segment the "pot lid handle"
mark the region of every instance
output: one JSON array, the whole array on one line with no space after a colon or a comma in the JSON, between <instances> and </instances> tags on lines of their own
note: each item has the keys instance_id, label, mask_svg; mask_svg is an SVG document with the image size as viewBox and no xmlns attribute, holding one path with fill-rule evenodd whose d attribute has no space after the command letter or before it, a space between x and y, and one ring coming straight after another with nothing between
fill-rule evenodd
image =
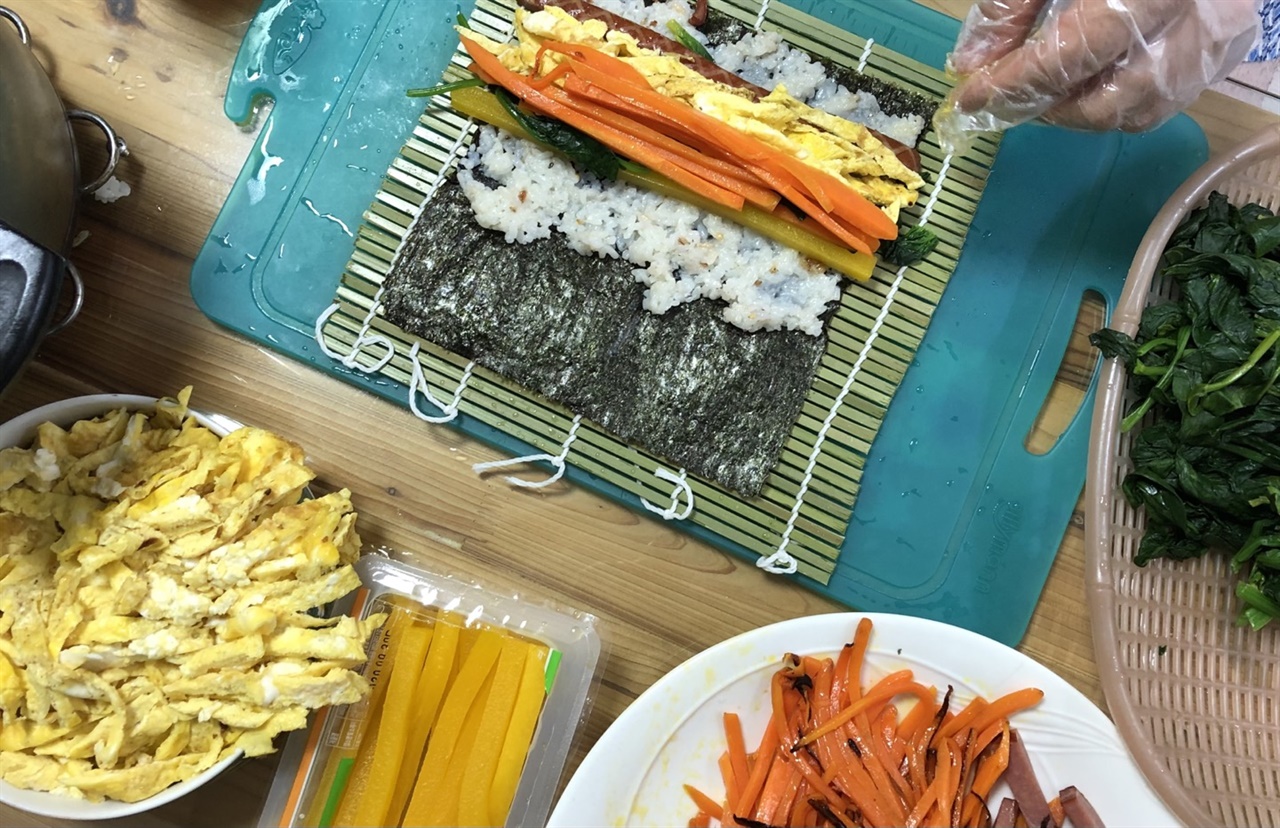
<instances>
[{"instance_id":1,"label":"pot lid handle","mask_svg":"<svg viewBox=\"0 0 1280 828\"><path fill-rule=\"evenodd\" d=\"M6 7L0 5L0 18L4 18L10 21L16 28L21 41L25 45L30 45L30 33L25 23L17 13Z\"/></svg>"},{"instance_id":2,"label":"pot lid handle","mask_svg":"<svg viewBox=\"0 0 1280 828\"><path fill-rule=\"evenodd\" d=\"M90 194L101 188L111 176L116 168L122 156L128 155L128 148L125 142L102 116L87 110L76 109L67 111L67 119L85 121L99 128L105 134L108 151L108 158L105 167L97 177L87 184L81 185L80 190L81 194Z\"/></svg>"},{"instance_id":3,"label":"pot lid handle","mask_svg":"<svg viewBox=\"0 0 1280 828\"><path fill-rule=\"evenodd\" d=\"M70 280L71 288L73 292L69 308L61 319L51 323L46 332L47 337L59 333L67 327L76 319L83 307L85 290L83 280L74 264L69 260L63 260L66 272L66 277Z\"/></svg>"}]
</instances>

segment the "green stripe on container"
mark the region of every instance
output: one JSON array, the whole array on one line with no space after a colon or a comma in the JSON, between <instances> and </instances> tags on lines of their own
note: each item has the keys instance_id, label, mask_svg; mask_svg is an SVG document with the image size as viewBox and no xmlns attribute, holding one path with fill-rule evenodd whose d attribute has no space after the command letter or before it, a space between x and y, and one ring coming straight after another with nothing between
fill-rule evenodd
<instances>
[{"instance_id":1,"label":"green stripe on container","mask_svg":"<svg viewBox=\"0 0 1280 828\"><path fill-rule=\"evenodd\" d=\"M345 758L340 760L323 810L318 823L319 828L330 828L346 787L347 781L355 762L354 758Z\"/></svg>"},{"instance_id":2,"label":"green stripe on container","mask_svg":"<svg viewBox=\"0 0 1280 828\"><path fill-rule=\"evenodd\" d=\"M553 649L549 652L545 676L545 691L549 696L553 686L557 675L561 660L561 652Z\"/></svg>"}]
</instances>

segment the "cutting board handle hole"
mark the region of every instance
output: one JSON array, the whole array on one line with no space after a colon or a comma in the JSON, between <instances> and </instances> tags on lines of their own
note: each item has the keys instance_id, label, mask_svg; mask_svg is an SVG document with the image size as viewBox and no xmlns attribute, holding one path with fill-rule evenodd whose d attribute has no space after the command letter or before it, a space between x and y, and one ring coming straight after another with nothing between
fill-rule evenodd
<instances>
[{"instance_id":1,"label":"cutting board handle hole","mask_svg":"<svg viewBox=\"0 0 1280 828\"><path fill-rule=\"evenodd\" d=\"M1024 446L1031 454L1040 455L1048 453L1075 419L1092 383L1097 363L1097 353L1088 340L1089 335L1106 325L1106 304L1102 294L1093 290L1086 290L1083 295L1065 352L1056 372L1055 379L1024 441Z\"/></svg>"}]
</instances>

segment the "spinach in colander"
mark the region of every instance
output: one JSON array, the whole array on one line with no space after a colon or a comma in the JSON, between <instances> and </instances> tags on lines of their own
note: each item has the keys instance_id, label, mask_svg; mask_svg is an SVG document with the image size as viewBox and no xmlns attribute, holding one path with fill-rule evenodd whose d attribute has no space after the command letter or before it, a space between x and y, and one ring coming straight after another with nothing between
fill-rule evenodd
<instances>
[{"instance_id":1,"label":"spinach in colander","mask_svg":"<svg viewBox=\"0 0 1280 828\"><path fill-rule=\"evenodd\" d=\"M1241 603L1239 622L1257 629L1280 617L1280 388L1275 384L1280 376L1280 218L1261 205L1233 206L1224 195L1214 192L1206 206L1190 214L1172 236L1159 265L1161 275L1176 280L1179 297L1147 308L1135 338L1107 328L1090 336L1104 356L1122 359L1139 400L1121 423L1126 432L1150 413L1153 421L1138 433L1130 454L1136 468L1122 482L1123 494L1131 506L1145 508L1148 523L1135 562L1141 566L1156 558L1193 559L1213 550L1231 555L1231 568L1241 576L1236 591Z\"/></svg>"}]
</instances>

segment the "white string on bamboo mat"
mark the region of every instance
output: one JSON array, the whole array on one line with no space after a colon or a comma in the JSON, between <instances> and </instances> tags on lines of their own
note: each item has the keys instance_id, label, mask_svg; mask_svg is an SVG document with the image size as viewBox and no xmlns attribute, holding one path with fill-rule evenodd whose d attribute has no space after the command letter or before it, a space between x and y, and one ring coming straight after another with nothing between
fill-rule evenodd
<instances>
[{"instance_id":1,"label":"white string on bamboo mat","mask_svg":"<svg viewBox=\"0 0 1280 828\"><path fill-rule=\"evenodd\" d=\"M756 566L772 574L792 574L798 569L798 562L787 550L826 437L855 382L887 318L900 287L909 268L903 265L897 272L884 303L852 368L819 429L778 548L773 553L757 558ZM921 227L926 223L944 186L952 158L952 154L946 154L934 186L918 223Z\"/></svg>"},{"instance_id":2,"label":"white string on bamboo mat","mask_svg":"<svg viewBox=\"0 0 1280 828\"><path fill-rule=\"evenodd\" d=\"M427 206L446 180L451 168L457 160L465 155L466 141L475 130L477 124L473 118L467 118L465 125L448 151L444 162L424 195L423 199L410 223L407 227L387 269L388 274L394 268L404 251L404 240L408 238L426 211Z\"/></svg>"},{"instance_id":3,"label":"white string on bamboo mat","mask_svg":"<svg viewBox=\"0 0 1280 828\"><path fill-rule=\"evenodd\" d=\"M395 355L394 346L388 338L379 334L368 336L368 332L379 309L381 297L385 288L385 282L376 292L356 338L349 353L344 355L330 348L324 340L323 327L341 307L337 302L332 303L317 319L315 326L315 339L322 352L346 366L367 373L376 373L386 366ZM387 272L391 271L404 249L403 241L426 210L423 209L444 182L449 167L462 153L465 142L473 128L473 121L469 119L467 124L448 151L448 160L432 183L426 194L417 214L407 227ZM368 367L360 365L357 360L363 347L369 344L382 344L387 352ZM415 407L413 384L410 388L410 404L415 414L422 416ZM428 391L428 399L435 402Z\"/></svg>"},{"instance_id":4,"label":"white string on bamboo mat","mask_svg":"<svg viewBox=\"0 0 1280 828\"><path fill-rule=\"evenodd\" d=\"M666 520L684 520L691 514L694 508L694 493L687 479L686 470L682 467L676 475L661 467L657 467L654 473L657 478L676 484L671 496L671 505L665 509L655 506L646 499L642 498L641 503L645 509L661 516ZM685 496L685 505L683 509L679 508L681 494Z\"/></svg>"},{"instance_id":5,"label":"white string on bamboo mat","mask_svg":"<svg viewBox=\"0 0 1280 828\"><path fill-rule=\"evenodd\" d=\"M867 63L871 55L872 47L875 42L873 38L868 38L865 43L856 71L860 74L864 72Z\"/></svg>"},{"instance_id":6,"label":"white string on bamboo mat","mask_svg":"<svg viewBox=\"0 0 1280 828\"><path fill-rule=\"evenodd\" d=\"M323 327L341 306L335 301L317 318L315 325L315 338L318 346L324 354L341 362L344 366L369 374L378 372L389 363L395 354L394 346L389 338L380 334L370 335L369 331L380 304L383 291L380 287L374 294L369 309L364 318L348 353L344 354L329 347L325 340ZM366 345L382 345L385 350L384 354L367 367L358 361Z\"/></svg>"},{"instance_id":7,"label":"white string on bamboo mat","mask_svg":"<svg viewBox=\"0 0 1280 828\"><path fill-rule=\"evenodd\" d=\"M549 462L555 470L553 476L540 481L531 481L511 476L504 477L510 484L525 488L543 488L559 480L565 472L567 456L575 439L582 420L582 415L575 415L567 436L558 455L554 456L544 453L527 456L478 463L473 465L473 471L481 475L490 470L541 461Z\"/></svg>"},{"instance_id":8,"label":"white string on bamboo mat","mask_svg":"<svg viewBox=\"0 0 1280 828\"><path fill-rule=\"evenodd\" d=\"M762 29L770 2L770 0L762 0L755 25L755 30L758 31L762 30Z\"/></svg>"},{"instance_id":9,"label":"white string on bamboo mat","mask_svg":"<svg viewBox=\"0 0 1280 828\"><path fill-rule=\"evenodd\" d=\"M452 398L447 404L438 400L431 391L425 377L425 373L419 360L420 343L414 342L409 354L411 365L411 378L408 389L409 405L413 414L424 421L435 424L445 424L456 418L464 391L475 367L475 361L469 361L465 367ZM425 414L417 406L417 396L419 392L433 405L443 412L438 416Z\"/></svg>"}]
</instances>

